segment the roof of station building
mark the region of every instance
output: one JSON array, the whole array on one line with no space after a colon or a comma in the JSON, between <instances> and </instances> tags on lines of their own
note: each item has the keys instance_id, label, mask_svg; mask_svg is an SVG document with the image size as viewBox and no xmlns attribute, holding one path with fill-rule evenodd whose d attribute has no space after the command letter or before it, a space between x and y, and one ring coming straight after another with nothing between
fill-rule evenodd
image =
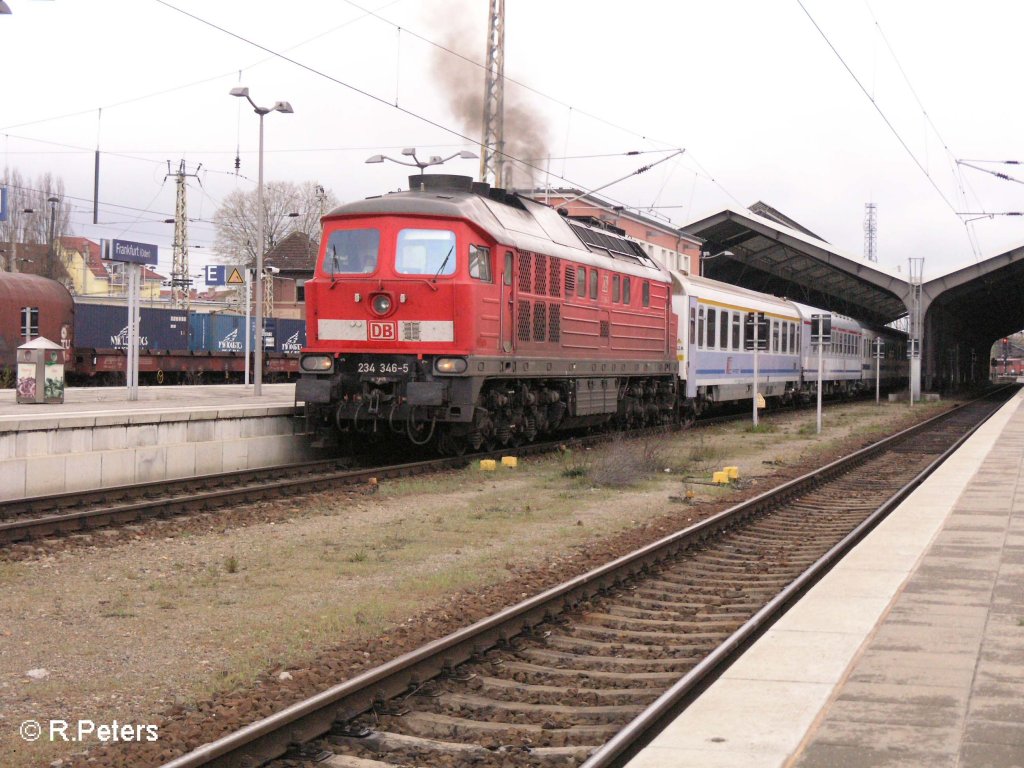
<instances>
[{"instance_id":1,"label":"roof of station building","mask_svg":"<svg viewBox=\"0 0 1024 768\"><path fill-rule=\"evenodd\" d=\"M841 251L763 203L757 203L756 207L763 215L747 210L730 207L686 225L682 229L705 240L702 275L840 313L864 321L884 324L904 316L907 312L904 297L908 289L905 276Z\"/></svg>"}]
</instances>

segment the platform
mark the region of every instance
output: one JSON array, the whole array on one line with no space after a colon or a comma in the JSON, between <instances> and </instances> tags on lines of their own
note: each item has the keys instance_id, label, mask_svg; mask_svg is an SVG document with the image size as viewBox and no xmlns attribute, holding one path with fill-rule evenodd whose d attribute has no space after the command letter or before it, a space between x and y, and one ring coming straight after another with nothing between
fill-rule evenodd
<instances>
[{"instance_id":1,"label":"platform","mask_svg":"<svg viewBox=\"0 0 1024 768\"><path fill-rule=\"evenodd\" d=\"M279 465L299 461L312 455L295 414L294 384L263 384L259 398L254 396L252 386L226 385L139 387L139 400L129 401L125 387L68 388L63 404L16 404L14 390L0 390L0 500L236 470Z\"/></svg>"},{"instance_id":2,"label":"platform","mask_svg":"<svg viewBox=\"0 0 1024 768\"><path fill-rule=\"evenodd\" d=\"M632 768L1024 768L1024 390L981 427L968 441L644 750L627 764Z\"/></svg>"}]
</instances>

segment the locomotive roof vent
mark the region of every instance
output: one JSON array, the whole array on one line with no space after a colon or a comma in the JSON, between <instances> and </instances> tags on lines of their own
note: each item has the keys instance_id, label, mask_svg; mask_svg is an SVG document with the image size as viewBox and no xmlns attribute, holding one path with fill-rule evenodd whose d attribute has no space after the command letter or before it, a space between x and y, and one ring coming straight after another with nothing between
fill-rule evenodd
<instances>
[{"instance_id":1,"label":"locomotive roof vent","mask_svg":"<svg viewBox=\"0 0 1024 768\"><path fill-rule=\"evenodd\" d=\"M474 191L472 177L452 174L417 174L409 177L409 190L414 191L444 191L451 192L455 191L468 192Z\"/></svg>"}]
</instances>

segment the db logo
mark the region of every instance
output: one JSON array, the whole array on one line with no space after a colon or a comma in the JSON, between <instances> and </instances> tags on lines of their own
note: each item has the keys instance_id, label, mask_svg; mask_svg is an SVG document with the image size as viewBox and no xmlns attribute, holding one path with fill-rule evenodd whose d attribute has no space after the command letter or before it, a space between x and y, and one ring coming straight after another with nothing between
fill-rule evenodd
<instances>
[{"instance_id":1,"label":"db logo","mask_svg":"<svg viewBox=\"0 0 1024 768\"><path fill-rule=\"evenodd\" d=\"M369 338L372 340L384 340L393 341L397 339L397 324L393 322L370 322L369 327Z\"/></svg>"}]
</instances>

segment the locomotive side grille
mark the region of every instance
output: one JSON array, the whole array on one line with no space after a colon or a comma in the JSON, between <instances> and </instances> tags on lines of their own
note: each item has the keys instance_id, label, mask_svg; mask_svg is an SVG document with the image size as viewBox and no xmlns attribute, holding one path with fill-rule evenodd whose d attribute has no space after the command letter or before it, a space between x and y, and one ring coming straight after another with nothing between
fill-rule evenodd
<instances>
[{"instance_id":1,"label":"locomotive side grille","mask_svg":"<svg viewBox=\"0 0 1024 768\"><path fill-rule=\"evenodd\" d=\"M533 341L543 342L546 340L547 328L547 306L545 302L535 302L533 309Z\"/></svg>"},{"instance_id":2,"label":"locomotive side grille","mask_svg":"<svg viewBox=\"0 0 1024 768\"><path fill-rule=\"evenodd\" d=\"M531 326L530 301L519 300L517 308L517 337L519 341L528 342L531 338Z\"/></svg>"},{"instance_id":3,"label":"locomotive side grille","mask_svg":"<svg viewBox=\"0 0 1024 768\"><path fill-rule=\"evenodd\" d=\"M570 297L575 293L576 287L576 273L574 268L570 265L565 271L565 295Z\"/></svg>"},{"instance_id":4,"label":"locomotive side grille","mask_svg":"<svg viewBox=\"0 0 1024 768\"><path fill-rule=\"evenodd\" d=\"M560 341L560 305L556 304L552 304L549 309L548 320L548 341L556 343Z\"/></svg>"},{"instance_id":5,"label":"locomotive side grille","mask_svg":"<svg viewBox=\"0 0 1024 768\"><path fill-rule=\"evenodd\" d=\"M527 252L519 252L518 291L529 293L531 289L531 260L532 254Z\"/></svg>"},{"instance_id":6,"label":"locomotive side grille","mask_svg":"<svg viewBox=\"0 0 1024 768\"><path fill-rule=\"evenodd\" d=\"M561 264L560 260L553 257L550 261L550 266L548 283L550 296L555 297L559 297L561 284L560 274Z\"/></svg>"},{"instance_id":7,"label":"locomotive side grille","mask_svg":"<svg viewBox=\"0 0 1024 768\"><path fill-rule=\"evenodd\" d=\"M609 338L610 334L610 326L609 321L601 320L600 323L600 338Z\"/></svg>"},{"instance_id":8,"label":"locomotive side grille","mask_svg":"<svg viewBox=\"0 0 1024 768\"><path fill-rule=\"evenodd\" d=\"M534 293L538 295L545 295L547 292L547 257L542 254L535 254L535 268Z\"/></svg>"}]
</instances>

